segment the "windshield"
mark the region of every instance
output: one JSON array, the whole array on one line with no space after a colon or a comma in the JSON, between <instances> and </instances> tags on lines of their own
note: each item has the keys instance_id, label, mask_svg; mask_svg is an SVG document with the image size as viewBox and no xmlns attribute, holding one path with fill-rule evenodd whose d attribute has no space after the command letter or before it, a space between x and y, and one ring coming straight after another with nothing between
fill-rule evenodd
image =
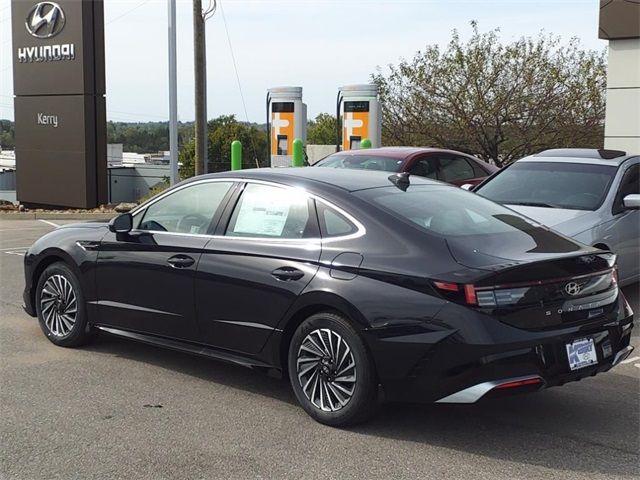
<instances>
[{"instance_id":1,"label":"windshield","mask_svg":"<svg viewBox=\"0 0 640 480\"><path fill-rule=\"evenodd\" d=\"M596 210L602 204L616 173L616 166L558 162L519 162L514 164L477 189L476 193L499 203L515 205L523 205L580 210Z\"/></svg>"},{"instance_id":2,"label":"windshield","mask_svg":"<svg viewBox=\"0 0 640 480\"><path fill-rule=\"evenodd\" d=\"M498 257L508 257L515 252L543 253L556 252L572 252L580 249L579 245L518 214L512 210L469 192L457 188L411 185L406 192L394 187L368 189L356 192L358 196L425 232L446 238L447 240L470 250L483 252Z\"/></svg>"},{"instance_id":3,"label":"windshield","mask_svg":"<svg viewBox=\"0 0 640 480\"><path fill-rule=\"evenodd\" d=\"M398 172L403 161L402 159L373 155L360 155L334 154L318 162L315 166L322 167L356 169L375 170L393 172Z\"/></svg>"}]
</instances>

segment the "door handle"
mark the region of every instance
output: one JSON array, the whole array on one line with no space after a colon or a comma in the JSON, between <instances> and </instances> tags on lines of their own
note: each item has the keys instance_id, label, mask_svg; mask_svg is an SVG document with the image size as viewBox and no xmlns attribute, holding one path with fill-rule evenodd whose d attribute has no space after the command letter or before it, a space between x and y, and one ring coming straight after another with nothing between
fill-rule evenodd
<instances>
[{"instance_id":1,"label":"door handle","mask_svg":"<svg viewBox=\"0 0 640 480\"><path fill-rule=\"evenodd\" d=\"M193 258L189 256L180 254L181 255L176 255L169 258L167 262L171 267L176 268L186 268L191 266L196 262Z\"/></svg>"},{"instance_id":2,"label":"door handle","mask_svg":"<svg viewBox=\"0 0 640 480\"><path fill-rule=\"evenodd\" d=\"M286 281L293 281L301 279L305 273L298 269L291 267L281 267L271 272L272 276L273 276L279 280Z\"/></svg>"}]
</instances>

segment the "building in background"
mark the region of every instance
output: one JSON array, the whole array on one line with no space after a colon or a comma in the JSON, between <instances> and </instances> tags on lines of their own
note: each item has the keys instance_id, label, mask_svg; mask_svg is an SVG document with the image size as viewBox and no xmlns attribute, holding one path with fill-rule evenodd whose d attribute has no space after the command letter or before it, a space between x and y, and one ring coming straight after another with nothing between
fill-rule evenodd
<instances>
[{"instance_id":1,"label":"building in background","mask_svg":"<svg viewBox=\"0 0 640 480\"><path fill-rule=\"evenodd\" d=\"M605 135L605 148L621 150L631 153L640 153L640 1L616 0L600 0L599 38L609 40L607 76Z\"/></svg>"}]
</instances>

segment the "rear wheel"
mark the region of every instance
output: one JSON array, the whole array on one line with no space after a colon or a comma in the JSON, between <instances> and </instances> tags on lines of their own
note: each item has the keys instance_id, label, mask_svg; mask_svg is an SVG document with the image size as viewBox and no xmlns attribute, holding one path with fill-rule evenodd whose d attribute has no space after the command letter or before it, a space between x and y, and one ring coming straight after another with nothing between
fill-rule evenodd
<instances>
[{"instance_id":1,"label":"rear wheel","mask_svg":"<svg viewBox=\"0 0 640 480\"><path fill-rule=\"evenodd\" d=\"M289 349L288 363L290 380L297 399L308 414L321 423L333 426L347 426L364 421L375 413L377 405L377 385L373 363L361 337L346 319L333 313L320 313L307 318L297 329L292 339Z\"/></svg>"},{"instance_id":2,"label":"rear wheel","mask_svg":"<svg viewBox=\"0 0 640 480\"><path fill-rule=\"evenodd\" d=\"M78 346L86 342L90 336L87 326L87 314L83 296L78 279L70 268L63 263L54 263L46 268L39 279L36 292L36 306L40 327L50 341L56 345L68 347Z\"/></svg>"}]
</instances>

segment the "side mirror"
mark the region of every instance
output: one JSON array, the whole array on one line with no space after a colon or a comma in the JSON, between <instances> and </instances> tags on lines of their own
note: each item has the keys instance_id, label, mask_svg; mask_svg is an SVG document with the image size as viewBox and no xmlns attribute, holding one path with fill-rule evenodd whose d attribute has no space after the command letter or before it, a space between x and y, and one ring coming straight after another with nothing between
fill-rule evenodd
<instances>
[{"instance_id":1,"label":"side mirror","mask_svg":"<svg viewBox=\"0 0 640 480\"><path fill-rule=\"evenodd\" d=\"M623 204L625 209L639 209L640 207L640 194L628 194L630 195L626 195L623 199Z\"/></svg>"},{"instance_id":2,"label":"side mirror","mask_svg":"<svg viewBox=\"0 0 640 480\"><path fill-rule=\"evenodd\" d=\"M131 231L133 226L133 219L131 213L125 213L111 219L108 225L111 232L118 233L127 233Z\"/></svg>"},{"instance_id":3,"label":"side mirror","mask_svg":"<svg viewBox=\"0 0 640 480\"><path fill-rule=\"evenodd\" d=\"M472 191L474 186L473 184L464 184L459 188L461 188L468 191Z\"/></svg>"}]
</instances>

